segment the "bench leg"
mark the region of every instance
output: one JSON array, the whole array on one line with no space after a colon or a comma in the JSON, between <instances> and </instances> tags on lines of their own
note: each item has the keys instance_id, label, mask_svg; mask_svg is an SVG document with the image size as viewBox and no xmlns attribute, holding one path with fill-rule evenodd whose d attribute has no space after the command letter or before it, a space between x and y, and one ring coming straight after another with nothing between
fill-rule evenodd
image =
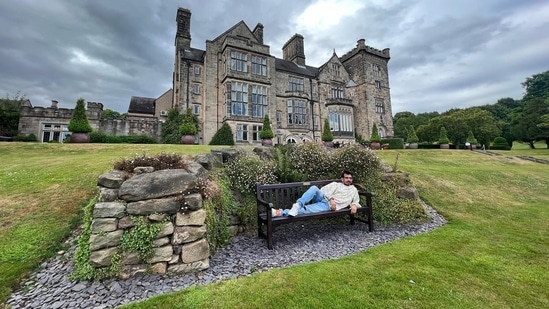
<instances>
[{"instance_id":1,"label":"bench leg","mask_svg":"<svg viewBox=\"0 0 549 309\"><path fill-rule=\"evenodd\" d=\"M268 221L267 224L267 237L266 242L267 240L267 245L268 249L272 250L273 248L273 226L271 221Z\"/></svg>"},{"instance_id":2,"label":"bench leg","mask_svg":"<svg viewBox=\"0 0 549 309\"><path fill-rule=\"evenodd\" d=\"M350 219L350 225L354 225L355 223L355 216L353 215L349 215Z\"/></svg>"}]
</instances>

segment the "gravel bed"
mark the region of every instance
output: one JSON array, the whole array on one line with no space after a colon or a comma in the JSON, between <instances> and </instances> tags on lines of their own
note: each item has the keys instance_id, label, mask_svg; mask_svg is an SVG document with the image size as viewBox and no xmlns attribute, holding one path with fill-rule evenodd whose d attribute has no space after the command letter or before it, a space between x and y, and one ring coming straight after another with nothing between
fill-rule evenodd
<instances>
[{"instance_id":1,"label":"gravel bed","mask_svg":"<svg viewBox=\"0 0 549 309\"><path fill-rule=\"evenodd\" d=\"M43 263L38 270L22 283L21 289L13 293L6 303L13 309L24 308L110 308L140 300L164 293L181 290L193 286L207 284L232 278L236 278L267 270L305 263L337 258L363 251L371 247L397 239L427 232L444 225L448 221L427 205L424 204L431 218L429 223L410 225L375 226L375 232L369 233L366 225L358 222L353 226L339 219L299 222L278 227L274 235L274 250L268 250L264 239L258 238L254 231L245 232L233 238L228 246L219 250L210 259L210 267L206 270L198 273L181 275L137 275L126 280L112 279L99 282L87 281L69 281L69 275L73 267L72 258L75 248L74 244L70 249Z\"/></svg>"}]
</instances>

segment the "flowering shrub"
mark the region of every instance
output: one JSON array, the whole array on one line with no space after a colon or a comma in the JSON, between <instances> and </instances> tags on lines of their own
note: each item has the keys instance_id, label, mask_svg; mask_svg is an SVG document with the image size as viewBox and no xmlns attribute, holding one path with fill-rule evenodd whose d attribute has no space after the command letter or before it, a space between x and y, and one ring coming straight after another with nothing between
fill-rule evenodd
<instances>
[{"instance_id":1,"label":"flowering shrub","mask_svg":"<svg viewBox=\"0 0 549 309\"><path fill-rule=\"evenodd\" d=\"M214 253L217 249L226 245L229 241L230 234L228 229L230 222L229 218L231 214L237 212L239 207L230 189L230 182L227 176L221 170L211 173L209 177L197 180L196 185L197 191L201 193L203 197L203 205L206 212L207 237L211 253Z\"/></svg>"},{"instance_id":2,"label":"flowering shrub","mask_svg":"<svg viewBox=\"0 0 549 309\"><path fill-rule=\"evenodd\" d=\"M227 163L226 170L227 175L234 189L239 191L244 194L249 193L255 193L255 183L258 182L265 184L278 183L275 175L276 167L276 163L271 160L262 160L259 156L254 153L241 153L236 156Z\"/></svg>"},{"instance_id":3,"label":"flowering shrub","mask_svg":"<svg viewBox=\"0 0 549 309\"><path fill-rule=\"evenodd\" d=\"M382 182L379 187L373 190L375 195L372 206L374 221L384 225L393 224L404 224L424 222L428 220L428 216L424 208L421 204L419 200L416 200L399 198L396 194L399 185L393 180Z\"/></svg>"},{"instance_id":4,"label":"flowering shrub","mask_svg":"<svg viewBox=\"0 0 549 309\"><path fill-rule=\"evenodd\" d=\"M298 145L289 152L289 156L293 166L296 171L304 176L308 180L316 180L327 179L331 176L329 175L330 167L330 158L328 152L325 147L317 143L310 142Z\"/></svg>"},{"instance_id":5,"label":"flowering shrub","mask_svg":"<svg viewBox=\"0 0 549 309\"><path fill-rule=\"evenodd\" d=\"M183 156L176 154L171 154L161 153L154 156L149 156L144 154L135 156L134 158L127 159L123 159L114 163L113 167L117 170L125 171L131 173L137 167L152 167L156 170L173 169L187 169L187 164Z\"/></svg>"},{"instance_id":6,"label":"flowering shrub","mask_svg":"<svg viewBox=\"0 0 549 309\"><path fill-rule=\"evenodd\" d=\"M336 149L332 152L330 158L332 174L333 178L339 178L342 172L345 170L352 172L354 177L354 182L364 184L369 191L376 187L381 175L381 165L379 159L372 150L366 148L358 144L351 145Z\"/></svg>"}]
</instances>

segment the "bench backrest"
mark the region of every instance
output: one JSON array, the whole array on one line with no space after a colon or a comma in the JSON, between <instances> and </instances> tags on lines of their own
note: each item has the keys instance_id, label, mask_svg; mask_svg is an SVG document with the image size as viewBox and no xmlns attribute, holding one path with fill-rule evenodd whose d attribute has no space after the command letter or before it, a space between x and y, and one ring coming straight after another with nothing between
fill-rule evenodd
<instances>
[{"instance_id":1,"label":"bench backrest","mask_svg":"<svg viewBox=\"0 0 549 309\"><path fill-rule=\"evenodd\" d=\"M320 188L328 183L341 181L339 180L322 180L318 181L296 182L289 183L271 184L264 184L256 183L256 195L257 199L272 203L275 208L290 208L303 193L310 187L314 185Z\"/></svg>"}]
</instances>

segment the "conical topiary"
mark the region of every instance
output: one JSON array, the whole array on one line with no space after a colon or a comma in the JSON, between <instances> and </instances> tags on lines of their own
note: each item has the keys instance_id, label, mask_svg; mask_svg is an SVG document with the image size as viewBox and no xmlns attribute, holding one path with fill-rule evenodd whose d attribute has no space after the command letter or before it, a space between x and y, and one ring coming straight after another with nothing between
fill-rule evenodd
<instances>
[{"instance_id":1,"label":"conical topiary","mask_svg":"<svg viewBox=\"0 0 549 309\"><path fill-rule=\"evenodd\" d=\"M324 122L324 125L321 139L325 142L329 142L333 141L334 137L332 132L330 126L328 118L326 118Z\"/></svg>"},{"instance_id":2,"label":"conical topiary","mask_svg":"<svg viewBox=\"0 0 549 309\"><path fill-rule=\"evenodd\" d=\"M235 145L233 134L230 126L226 123L224 123L221 128L217 131L210 142L210 145Z\"/></svg>"},{"instance_id":3,"label":"conical topiary","mask_svg":"<svg viewBox=\"0 0 549 309\"><path fill-rule=\"evenodd\" d=\"M89 123L86 113L85 106L85 101L82 97L76 101L76 106L71 117L68 127L68 130L74 133L89 133L93 131L92 127Z\"/></svg>"},{"instance_id":4,"label":"conical topiary","mask_svg":"<svg viewBox=\"0 0 549 309\"><path fill-rule=\"evenodd\" d=\"M416 143L420 140L419 139L413 126L414 125L410 125L409 128L408 132L407 141L409 143Z\"/></svg>"},{"instance_id":5,"label":"conical topiary","mask_svg":"<svg viewBox=\"0 0 549 309\"><path fill-rule=\"evenodd\" d=\"M470 130L469 129L468 136L466 142L470 143L471 144L477 144L478 142L476 138L474 136L472 131Z\"/></svg>"},{"instance_id":6,"label":"conical topiary","mask_svg":"<svg viewBox=\"0 0 549 309\"><path fill-rule=\"evenodd\" d=\"M271 127L270 122L268 115L265 115L263 120L263 124L262 129L259 134L260 139L272 139L274 136L274 134Z\"/></svg>"},{"instance_id":7,"label":"conical topiary","mask_svg":"<svg viewBox=\"0 0 549 309\"><path fill-rule=\"evenodd\" d=\"M450 141L448 137L447 136L447 132L445 128L446 127L441 127L439 137L438 143L441 144L449 144Z\"/></svg>"},{"instance_id":8,"label":"conical topiary","mask_svg":"<svg viewBox=\"0 0 549 309\"><path fill-rule=\"evenodd\" d=\"M371 137L370 138L370 142L374 142L379 143L381 142L381 137L380 137L376 123L374 123L372 127Z\"/></svg>"}]
</instances>

